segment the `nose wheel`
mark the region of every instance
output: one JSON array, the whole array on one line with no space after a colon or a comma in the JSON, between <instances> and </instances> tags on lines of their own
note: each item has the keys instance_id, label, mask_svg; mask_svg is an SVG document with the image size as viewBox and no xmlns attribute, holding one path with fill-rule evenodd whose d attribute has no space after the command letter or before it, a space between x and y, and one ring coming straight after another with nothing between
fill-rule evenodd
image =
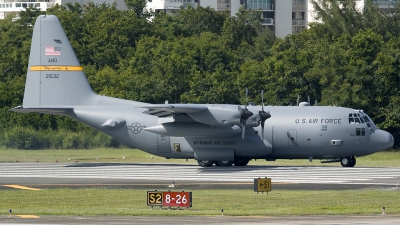
<instances>
[{"instance_id":1,"label":"nose wheel","mask_svg":"<svg viewBox=\"0 0 400 225\"><path fill-rule=\"evenodd\" d=\"M343 168L344 167L354 167L356 163L356 158L353 156L349 156L351 157L345 157L341 158L340 162Z\"/></svg>"}]
</instances>

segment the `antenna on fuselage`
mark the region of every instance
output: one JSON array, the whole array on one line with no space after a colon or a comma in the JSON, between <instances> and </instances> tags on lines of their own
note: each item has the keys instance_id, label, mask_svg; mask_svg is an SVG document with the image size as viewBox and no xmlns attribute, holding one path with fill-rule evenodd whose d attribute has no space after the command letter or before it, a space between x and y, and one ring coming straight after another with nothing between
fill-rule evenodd
<instances>
[{"instance_id":1,"label":"antenna on fuselage","mask_svg":"<svg viewBox=\"0 0 400 225\"><path fill-rule=\"evenodd\" d=\"M298 93L296 104L296 106L299 106L300 96Z\"/></svg>"}]
</instances>

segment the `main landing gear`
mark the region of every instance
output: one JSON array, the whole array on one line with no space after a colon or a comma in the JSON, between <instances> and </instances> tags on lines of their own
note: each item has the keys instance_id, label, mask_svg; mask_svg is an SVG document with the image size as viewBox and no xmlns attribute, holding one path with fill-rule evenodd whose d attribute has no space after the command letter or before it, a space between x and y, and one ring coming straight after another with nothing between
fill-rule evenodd
<instances>
[{"instance_id":1,"label":"main landing gear","mask_svg":"<svg viewBox=\"0 0 400 225\"><path fill-rule=\"evenodd\" d=\"M343 167L354 167L356 163L356 158L353 156L349 156L351 157L344 157L340 159L340 162Z\"/></svg>"},{"instance_id":2,"label":"main landing gear","mask_svg":"<svg viewBox=\"0 0 400 225\"><path fill-rule=\"evenodd\" d=\"M248 164L249 160L245 159L239 159L241 160L229 161L221 161L203 160L198 160L198 164L202 167L211 167L214 163L217 166L232 166L233 163L236 166L246 166Z\"/></svg>"}]
</instances>

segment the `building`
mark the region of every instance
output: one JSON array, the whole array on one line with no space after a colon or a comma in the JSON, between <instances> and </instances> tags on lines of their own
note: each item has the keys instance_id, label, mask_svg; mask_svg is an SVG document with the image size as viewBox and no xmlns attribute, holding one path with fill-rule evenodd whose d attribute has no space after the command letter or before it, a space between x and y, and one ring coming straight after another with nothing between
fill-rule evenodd
<instances>
[{"instance_id":1,"label":"building","mask_svg":"<svg viewBox=\"0 0 400 225\"><path fill-rule=\"evenodd\" d=\"M313 7L309 0L147 0L147 9L156 12L160 12L170 13L174 10L178 10L183 7L191 6L195 8L199 6L212 8L218 11L229 11L231 16L235 16L241 6L243 6L247 9L261 10L264 21L263 25L268 27L273 31L277 37L284 37L290 34L297 33L306 28L310 22L316 22L313 18ZM67 3L79 2L81 4L87 4L90 2L100 4L104 2L111 4L116 1L118 9L127 9L123 0L0 0L0 19L4 19L8 15L24 10L28 7L37 7L42 11L46 11L48 7L52 7L56 4L64 5ZM372 2L382 8L389 8L400 2L400 0L375 0ZM366 0L355 0L360 10L364 7Z\"/></svg>"},{"instance_id":2,"label":"building","mask_svg":"<svg viewBox=\"0 0 400 225\"><path fill-rule=\"evenodd\" d=\"M31 7L40 9L40 11L46 11L48 7L49 9L57 4L62 5L69 3L73 3L77 2L81 4L88 4L89 2L93 2L97 4L100 4L105 2L111 4L116 1L117 5L117 8L122 9L127 9L125 5L124 0L0 0L0 19L3 19L10 15L16 14L15 19L18 19L18 12L19 12Z\"/></svg>"},{"instance_id":3,"label":"building","mask_svg":"<svg viewBox=\"0 0 400 225\"><path fill-rule=\"evenodd\" d=\"M296 33L307 27L307 16L308 0L152 0L147 3L147 8L152 11L158 12L160 11L169 13L173 10L179 10L182 5L184 7L190 4L193 8L199 6L212 8L218 11L229 11L231 16L234 16L238 11L241 6L243 6L247 9L261 10L264 21L263 25L267 26L275 32L276 36L280 37L284 37L289 34Z\"/></svg>"}]
</instances>

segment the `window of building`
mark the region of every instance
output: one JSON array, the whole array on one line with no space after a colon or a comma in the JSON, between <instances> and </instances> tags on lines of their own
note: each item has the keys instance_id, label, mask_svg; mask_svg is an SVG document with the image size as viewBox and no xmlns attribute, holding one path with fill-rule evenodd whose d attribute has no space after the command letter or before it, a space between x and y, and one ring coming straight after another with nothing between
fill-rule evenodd
<instances>
[{"instance_id":1,"label":"window of building","mask_svg":"<svg viewBox=\"0 0 400 225\"><path fill-rule=\"evenodd\" d=\"M304 0L292 0L292 5L303 5L304 4Z\"/></svg>"},{"instance_id":2,"label":"window of building","mask_svg":"<svg viewBox=\"0 0 400 225\"><path fill-rule=\"evenodd\" d=\"M294 34L298 33L302 30L306 28L303 26L292 26L292 33Z\"/></svg>"},{"instance_id":3,"label":"window of building","mask_svg":"<svg viewBox=\"0 0 400 225\"><path fill-rule=\"evenodd\" d=\"M16 7L21 7L21 3L16 3Z\"/></svg>"},{"instance_id":4,"label":"window of building","mask_svg":"<svg viewBox=\"0 0 400 225\"><path fill-rule=\"evenodd\" d=\"M295 20L304 20L304 17L305 13L303 12L292 12L292 19Z\"/></svg>"},{"instance_id":5,"label":"window of building","mask_svg":"<svg viewBox=\"0 0 400 225\"><path fill-rule=\"evenodd\" d=\"M265 11L262 13L262 17L265 18L274 18L274 12L271 12Z\"/></svg>"},{"instance_id":6,"label":"window of building","mask_svg":"<svg viewBox=\"0 0 400 225\"><path fill-rule=\"evenodd\" d=\"M246 9L251 9L260 10L258 9L267 10L272 10L272 0L247 0L246 5Z\"/></svg>"}]
</instances>

